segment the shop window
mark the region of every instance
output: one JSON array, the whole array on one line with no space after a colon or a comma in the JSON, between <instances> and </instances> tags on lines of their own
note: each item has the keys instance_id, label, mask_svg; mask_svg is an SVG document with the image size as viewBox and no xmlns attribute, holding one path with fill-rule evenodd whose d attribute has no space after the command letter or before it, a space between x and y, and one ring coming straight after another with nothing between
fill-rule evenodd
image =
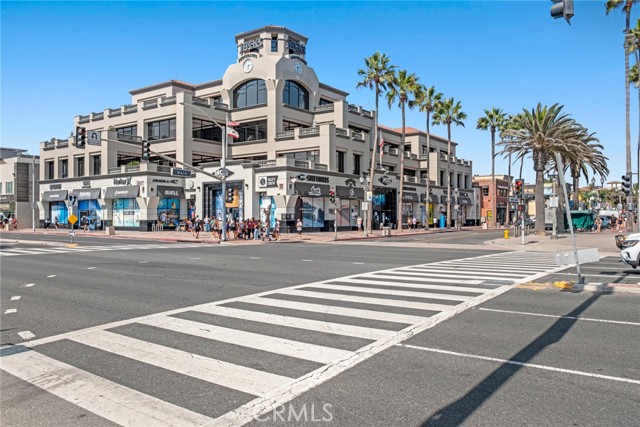
<instances>
[{"instance_id":1,"label":"shop window","mask_svg":"<svg viewBox=\"0 0 640 427\"><path fill-rule=\"evenodd\" d=\"M149 141L154 140L167 139L176 137L176 118L169 119L153 122L147 124L147 137Z\"/></svg>"},{"instance_id":2,"label":"shop window","mask_svg":"<svg viewBox=\"0 0 640 427\"><path fill-rule=\"evenodd\" d=\"M132 199L116 199L112 201L113 213L113 225L117 227L139 227L139 222L140 210L136 199L130 198Z\"/></svg>"},{"instance_id":3,"label":"shop window","mask_svg":"<svg viewBox=\"0 0 640 427\"><path fill-rule=\"evenodd\" d=\"M233 93L234 107L239 108L248 107L256 105L266 105L267 101L267 97L266 86L264 80L255 79L247 82L235 89Z\"/></svg>"},{"instance_id":4,"label":"shop window","mask_svg":"<svg viewBox=\"0 0 640 427\"><path fill-rule=\"evenodd\" d=\"M160 198L157 210L158 221L164 220L163 224L165 228L169 228L173 229L178 227L180 220L180 199L174 198Z\"/></svg>"},{"instance_id":5,"label":"shop window","mask_svg":"<svg viewBox=\"0 0 640 427\"><path fill-rule=\"evenodd\" d=\"M13 182L11 181L5 183L6 187L5 187L6 189L5 194L13 194Z\"/></svg>"},{"instance_id":6,"label":"shop window","mask_svg":"<svg viewBox=\"0 0 640 427\"><path fill-rule=\"evenodd\" d=\"M324 227L324 198L301 197L302 201L301 212L302 220L304 228L313 228Z\"/></svg>"},{"instance_id":7,"label":"shop window","mask_svg":"<svg viewBox=\"0 0 640 427\"><path fill-rule=\"evenodd\" d=\"M285 83L283 94L283 104L302 109L309 110L309 92L302 86L295 81L287 80Z\"/></svg>"}]
</instances>

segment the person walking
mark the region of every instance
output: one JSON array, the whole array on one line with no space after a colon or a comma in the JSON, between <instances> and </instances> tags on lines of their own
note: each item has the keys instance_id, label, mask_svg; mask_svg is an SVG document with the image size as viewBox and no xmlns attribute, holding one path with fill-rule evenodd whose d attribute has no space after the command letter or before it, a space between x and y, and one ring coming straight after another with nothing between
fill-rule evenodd
<instances>
[{"instance_id":1,"label":"person walking","mask_svg":"<svg viewBox=\"0 0 640 427\"><path fill-rule=\"evenodd\" d=\"M298 219L296 223L296 231L298 235L298 236L301 240L302 236L303 224L301 219Z\"/></svg>"},{"instance_id":2,"label":"person walking","mask_svg":"<svg viewBox=\"0 0 640 427\"><path fill-rule=\"evenodd\" d=\"M357 227L358 231L362 231L362 227L363 221L360 215L359 217L358 215L357 220Z\"/></svg>"},{"instance_id":3,"label":"person walking","mask_svg":"<svg viewBox=\"0 0 640 427\"><path fill-rule=\"evenodd\" d=\"M202 222L198 215L196 218L194 222L194 228L193 226L194 234L195 238L198 239L202 226Z\"/></svg>"},{"instance_id":4,"label":"person walking","mask_svg":"<svg viewBox=\"0 0 640 427\"><path fill-rule=\"evenodd\" d=\"M274 231L274 237L276 241L279 241L280 239L280 232L281 224L280 220L276 220L276 225Z\"/></svg>"},{"instance_id":5,"label":"person walking","mask_svg":"<svg viewBox=\"0 0 640 427\"><path fill-rule=\"evenodd\" d=\"M59 219L57 215L54 219L54 227L57 231L59 227Z\"/></svg>"},{"instance_id":6,"label":"person walking","mask_svg":"<svg viewBox=\"0 0 640 427\"><path fill-rule=\"evenodd\" d=\"M412 227L414 230L417 229L417 218L414 216L412 219Z\"/></svg>"}]
</instances>

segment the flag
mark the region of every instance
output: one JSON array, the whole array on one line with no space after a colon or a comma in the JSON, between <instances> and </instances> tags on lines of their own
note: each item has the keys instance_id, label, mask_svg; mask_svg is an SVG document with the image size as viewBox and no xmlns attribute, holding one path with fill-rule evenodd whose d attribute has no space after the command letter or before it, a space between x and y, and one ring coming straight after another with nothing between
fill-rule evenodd
<instances>
[{"instance_id":1,"label":"flag","mask_svg":"<svg viewBox=\"0 0 640 427\"><path fill-rule=\"evenodd\" d=\"M238 133L235 129L229 128L227 132L227 134L233 138L233 139L237 139L239 138L239 134Z\"/></svg>"},{"instance_id":2,"label":"flag","mask_svg":"<svg viewBox=\"0 0 640 427\"><path fill-rule=\"evenodd\" d=\"M233 127L241 125L237 122L233 121L229 121L227 124L227 125Z\"/></svg>"},{"instance_id":3,"label":"flag","mask_svg":"<svg viewBox=\"0 0 640 427\"><path fill-rule=\"evenodd\" d=\"M379 150L380 151L379 162L380 168L382 168L382 160L384 151L383 149L385 144L383 139L382 136L383 135L380 135Z\"/></svg>"}]
</instances>

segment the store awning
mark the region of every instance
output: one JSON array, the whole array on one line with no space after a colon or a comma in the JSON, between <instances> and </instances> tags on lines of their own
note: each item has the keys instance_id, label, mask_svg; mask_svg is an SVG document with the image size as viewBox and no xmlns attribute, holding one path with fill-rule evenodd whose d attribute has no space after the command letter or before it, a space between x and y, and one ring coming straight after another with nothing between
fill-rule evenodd
<instances>
[{"instance_id":1,"label":"store awning","mask_svg":"<svg viewBox=\"0 0 640 427\"><path fill-rule=\"evenodd\" d=\"M462 206L471 206L472 204L471 198L465 197L459 197L459 204Z\"/></svg>"},{"instance_id":2,"label":"store awning","mask_svg":"<svg viewBox=\"0 0 640 427\"><path fill-rule=\"evenodd\" d=\"M121 187L107 187L105 195L105 199L115 199L130 198L134 198L138 196L139 186L123 186Z\"/></svg>"},{"instance_id":3,"label":"store awning","mask_svg":"<svg viewBox=\"0 0 640 427\"><path fill-rule=\"evenodd\" d=\"M403 192L403 197L402 195L403 202L416 202L416 204L419 200L419 197L417 193L407 192Z\"/></svg>"},{"instance_id":4,"label":"store awning","mask_svg":"<svg viewBox=\"0 0 640 427\"><path fill-rule=\"evenodd\" d=\"M77 197L77 200L92 200L99 199L101 194L101 190L100 188L96 188L94 189L77 189L73 190L71 194Z\"/></svg>"},{"instance_id":5,"label":"store awning","mask_svg":"<svg viewBox=\"0 0 640 427\"><path fill-rule=\"evenodd\" d=\"M175 198L184 199L185 197L184 188L180 187L158 186L157 189L159 196L163 198Z\"/></svg>"},{"instance_id":6,"label":"store awning","mask_svg":"<svg viewBox=\"0 0 640 427\"><path fill-rule=\"evenodd\" d=\"M365 189L351 186L336 186L336 197L342 199L364 199L364 190Z\"/></svg>"},{"instance_id":7,"label":"store awning","mask_svg":"<svg viewBox=\"0 0 640 427\"><path fill-rule=\"evenodd\" d=\"M313 183L295 182L295 192L301 196L306 197L329 197L330 186L321 184Z\"/></svg>"},{"instance_id":8,"label":"store awning","mask_svg":"<svg viewBox=\"0 0 640 427\"><path fill-rule=\"evenodd\" d=\"M68 190L57 190L55 191L44 191L43 194L42 201L45 202L54 202L63 201L67 200Z\"/></svg>"}]
</instances>

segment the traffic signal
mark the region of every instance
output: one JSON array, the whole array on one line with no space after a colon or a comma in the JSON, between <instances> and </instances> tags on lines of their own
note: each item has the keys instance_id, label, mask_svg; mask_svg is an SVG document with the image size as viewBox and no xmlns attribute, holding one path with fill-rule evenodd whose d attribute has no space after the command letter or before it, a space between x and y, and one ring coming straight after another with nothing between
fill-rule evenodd
<instances>
[{"instance_id":1,"label":"traffic signal","mask_svg":"<svg viewBox=\"0 0 640 427\"><path fill-rule=\"evenodd\" d=\"M330 190L329 193L330 202L333 204L335 204L336 203L335 192L334 190Z\"/></svg>"},{"instance_id":2,"label":"traffic signal","mask_svg":"<svg viewBox=\"0 0 640 427\"><path fill-rule=\"evenodd\" d=\"M84 147L86 143L87 133L86 128L84 127L77 126L76 129L76 135L75 137L76 147L80 148Z\"/></svg>"},{"instance_id":3,"label":"traffic signal","mask_svg":"<svg viewBox=\"0 0 640 427\"><path fill-rule=\"evenodd\" d=\"M631 176L630 174L626 174L622 176L622 188L625 194L628 196L631 194Z\"/></svg>"},{"instance_id":4,"label":"traffic signal","mask_svg":"<svg viewBox=\"0 0 640 427\"><path fill-rule=\"evenodd\" d=\"M233 203L234 199L234 189L232 188L227 188L226 191L226 203Z\"/></svg>"},{"instance_id":5,"label":"traffic signal","mask_svg":"<svg viewBox=\"0 0 640 427\"><path fill-rule=\"evenodd\" d=\"M521 199L523 196L523 184L524 186L523 180L519 179L515 181L514 190L515 188L515 194L518 199Z\"/></svg>"},{"instance_id":6,"label":"traffic signal","mask_svg":"<svg viewBox=\"0 0 640 427\"><path fill-rule=\"evenodd\" d=\"M550 12L551 15L554 19L563 18L570 24L570 20L574 15L574 0L552 0L553 4L551 7Z\"/></svg>"},{"instance_id":7,"label":"traffic signal","mask_svg":"<svg viewBox=\"0 0 640 427\"><path fill-rule=\"evenodd\" d=\"M150 158L151 153L150 146L150 142L146 140L142 140L142 154L141 156L142 160L148 161Z\"/></svg>"}]
</instances>

